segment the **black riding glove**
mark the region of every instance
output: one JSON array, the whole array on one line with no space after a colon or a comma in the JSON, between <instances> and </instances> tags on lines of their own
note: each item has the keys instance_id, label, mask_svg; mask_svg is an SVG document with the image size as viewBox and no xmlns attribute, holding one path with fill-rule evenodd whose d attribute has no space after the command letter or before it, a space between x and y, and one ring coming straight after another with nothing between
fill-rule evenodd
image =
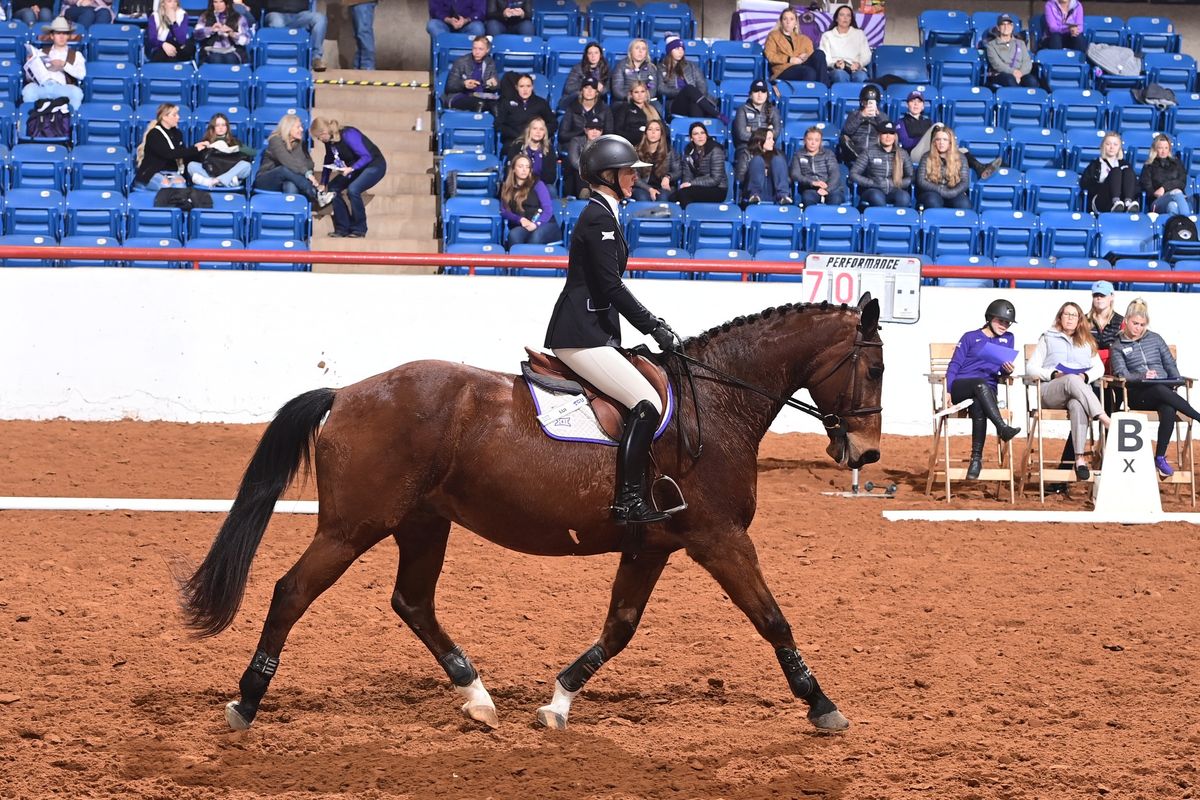
<instances>
[{"instance_id":1,"label":"black riding glove","mask_svg":"<svg viewBox=\"0 0 1200 800\"><path fill-rule=\"evenodd\" d=\"M660 319L657 327L651 333L652 337L664 353L670 353L677 350L677 337L675 333L666 322Z\"/></svg>"}]
</instances>

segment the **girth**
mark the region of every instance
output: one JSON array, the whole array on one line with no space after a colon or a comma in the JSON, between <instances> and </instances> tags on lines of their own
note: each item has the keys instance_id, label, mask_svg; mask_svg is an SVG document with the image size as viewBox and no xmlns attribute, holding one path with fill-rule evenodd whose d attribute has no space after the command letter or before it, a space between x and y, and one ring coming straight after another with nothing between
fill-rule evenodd
<instances>
[{"instance_id":1,"label":"girth","mask_svg":"<svg viewBox=\"0 0 1200 800\"><path fill-rule=\"evenodd\" d=\"M587 398L602 430L614 440L621 440L624 428L624 420L627 409L621 404L604 394L569 368L563 361L553 355L533 350L527 347L528 361L522 363L522 373L526 379L550 391L559 393L580 394ZM645 357L617 348L619 352L646 378L658 395L663 409L668 408L668 378L665 370Z\"/></svg>"}]
</instances>

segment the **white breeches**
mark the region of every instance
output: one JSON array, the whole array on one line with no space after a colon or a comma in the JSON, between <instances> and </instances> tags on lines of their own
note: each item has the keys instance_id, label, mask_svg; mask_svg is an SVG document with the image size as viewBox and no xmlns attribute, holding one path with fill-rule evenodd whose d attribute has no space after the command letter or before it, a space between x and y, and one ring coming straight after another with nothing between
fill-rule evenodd
<instances>
[{"instance_id":1,"label":"white breeches","mask_svg":"<svg viewBox=\"0 0 1200 800\"><path fill-rule=\"evenodd\" d=\"M603 392L630 409L643 401L650 402L661 417L662 409L657 392L633 365L614 347L601 346L589 348L557 348L552 352L577 373Z\"/></svg>"}]
</instances>

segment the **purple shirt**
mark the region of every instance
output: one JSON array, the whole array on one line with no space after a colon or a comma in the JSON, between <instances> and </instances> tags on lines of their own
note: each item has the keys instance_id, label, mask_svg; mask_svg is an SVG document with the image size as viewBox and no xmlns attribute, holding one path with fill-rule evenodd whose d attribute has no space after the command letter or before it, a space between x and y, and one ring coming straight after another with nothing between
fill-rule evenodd
<instances>
[{"instance_id":1,"label":"purple shirt","mask_svg":"<svg viewBox=\"0 0 1200 800\"><path fill-rule=\"evenodd\" d=\"M1056 0L1047 0L1045 6L1044 23L1046 28L1050 33L1059 34L1067 34L1069 25L1077 25L1082 33L1084 24L1084 13L1082 5L1078 0L1071 0L1068 11L1065 15Z\"/></svg>"},{"instance_id":2,"label":"purple shirt","mask_svg":"<svg viewBox=\"0 0 1200 800\"><path fill-rule=\"evenodd\" d=\"M429 0L429 15L431 19L442 20L448 17L462 16L472 20L483 20L486 10L486 0Z\"/></svg>"},{"instance_id":3,"label":"purple shirt","mask_svg":"<svg viewBox=\"0 0 1200 800\"><path fill-rule=\"evenodd\" d=\"M982 357L981 352L988 342L1008 348L1014 348L1014 338L1011 332L1006 331L1003 335L993 338L984 333L982 329L974 329L963 334L958 343L947 369L946 378L947 386L952 387L955 380L962 379L984 379L994 390L997 386L1000 373L999 365Z\"/></svg>"},{"instance_id":4,"label":"purple shirt","mask_svg":"<svg viewBox=\"0 0 1200 800\"><path fill-rule=\"evenodd\" d=\"M540 180L535 183L534 189L541 211L532 221L539 224L544 224L553 218L552 198L546 185ZM511 210L503 203L501 203L500 215L513 227L520 225L522 214Z\"/></svg>"}]
</instances>

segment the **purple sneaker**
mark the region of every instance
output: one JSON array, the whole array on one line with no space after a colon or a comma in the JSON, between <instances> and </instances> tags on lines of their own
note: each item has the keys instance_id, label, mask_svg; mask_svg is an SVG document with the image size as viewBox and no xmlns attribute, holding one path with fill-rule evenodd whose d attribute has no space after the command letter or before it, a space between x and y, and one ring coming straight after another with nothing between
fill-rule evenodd
<instances>
[{"instance_id":1,"label":"purple sneaker","mask_svg":"<svg viewBox=\"0 0 1200 800\"><path fill-rule=\"evenodd\" d=\"M1169 478L1174 474L1174 470L1165 456L1156 456L1155 461L1156 468L1161 477L1165 478Z\"/></svg>"}]
</instances>

